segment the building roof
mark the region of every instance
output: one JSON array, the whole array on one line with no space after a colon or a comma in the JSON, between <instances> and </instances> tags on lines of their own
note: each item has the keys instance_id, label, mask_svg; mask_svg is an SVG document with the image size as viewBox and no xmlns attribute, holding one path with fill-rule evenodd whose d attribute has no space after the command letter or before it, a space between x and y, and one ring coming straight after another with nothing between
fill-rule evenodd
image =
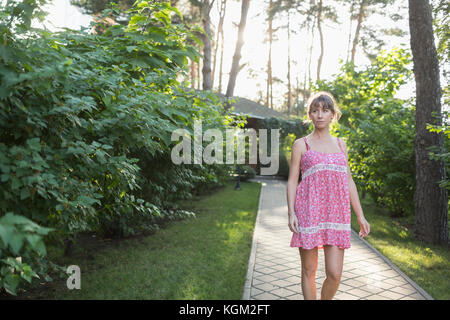
<instances>
[{"instance_id":1,"label":"building roof","mask_svg":"<svg viewBox=\"0 0 450 320\"><path fill-rule=\"evenodd\" d=\"M284 119L289 119L289 117L283 113L280 112L246 98L234 96L233 98L238 101L231 103L231 105L235 109L230 111L232 114L239 115L247 115L252 118L263 119L273 117ZM222 99L225 100L225 95L219 93L215 93Z\"/></svg>"}]
</instances>

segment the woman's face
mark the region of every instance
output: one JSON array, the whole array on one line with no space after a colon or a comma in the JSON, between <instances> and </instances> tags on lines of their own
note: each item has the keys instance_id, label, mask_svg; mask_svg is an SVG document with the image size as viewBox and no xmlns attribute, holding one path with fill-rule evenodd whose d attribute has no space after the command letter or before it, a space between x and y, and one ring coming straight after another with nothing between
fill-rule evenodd
<instances>
[{"instance_id":1,"label":"woman's face","mask_svg":"<svg viewBox=\"0 0 450 320\"><path fill-rule=\"evenodd\" d=\"M311 108L309 116L313 123L315 127L322 128L328 126L331 122L333 118L333 114L332 111L327 108L323 108L321 103Z\"/></svg>"}]
</instances>

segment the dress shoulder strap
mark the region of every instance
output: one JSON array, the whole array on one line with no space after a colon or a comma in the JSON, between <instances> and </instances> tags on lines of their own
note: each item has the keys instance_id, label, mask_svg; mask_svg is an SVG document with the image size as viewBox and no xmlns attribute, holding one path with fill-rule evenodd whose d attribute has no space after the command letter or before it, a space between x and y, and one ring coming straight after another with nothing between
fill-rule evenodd
<instances>
[{"instance_id":1,"label":"dress shoulder strap","mask_svg":"<svg viewBox=\"0 0 450 320\"><path fill-rule=\"evenodd\" d=\"M344 151L341 145L340 139L338 138L337 138L339 146L342 152L344 153Z\"/></svg>"},{"instance_id":2,"label":"dress shoulder strap","mask_svg":"<svg viewBox=\"0 0 450 320\"><path fill-rule=\"evenodd\" d=\"M309 146L307 142L306 137L303 137L303 139L306 145L307 150L309 150Z\"/></svg>"}]
</instances>

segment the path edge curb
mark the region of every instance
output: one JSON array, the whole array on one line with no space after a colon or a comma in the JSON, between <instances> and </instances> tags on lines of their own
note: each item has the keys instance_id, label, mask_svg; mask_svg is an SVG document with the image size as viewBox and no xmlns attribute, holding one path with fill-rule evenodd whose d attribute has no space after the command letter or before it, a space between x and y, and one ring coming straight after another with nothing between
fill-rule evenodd
<instances>
[{"instance_id":1,"label":"path edge curb","mask_svg":"<svg viewBox=\"0 0 450 320\"><path fill-rule=\"evenodd\" d=\"M257 232L258 231L257 227L259 222L261 207L263 188L263 181L251 181L253 182L257 182L261 185L258 205L257 216L255 220L255 224L253 234L252 241L252 245L249 259L248 263L248 267L243 291L243 295L241 300L250 300L250 294L253 276L253 272L256 258L257 242L258 237Z\"/></svg>"},{"instance_id":2,"label":"path edge curb","mask_svg":"<svg viewBox=\"0 0 450 320\"><path fill-rule=\"evenodd\" d=\"M388 264L388 265L398 273L410 284L423 296L428 300L435 300L434 298L423 289L408 276L402 271L391 261L364 239L360 237L358 233L354 230L352 228L352 231L357 238L361 241Z\"/></svg>"}]
</instances>

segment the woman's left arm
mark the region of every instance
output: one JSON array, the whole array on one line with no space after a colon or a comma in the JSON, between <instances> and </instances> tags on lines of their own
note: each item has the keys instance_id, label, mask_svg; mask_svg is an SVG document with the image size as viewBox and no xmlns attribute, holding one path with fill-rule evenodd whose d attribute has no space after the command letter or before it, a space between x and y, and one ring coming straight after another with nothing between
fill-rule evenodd
<instances>
[{"instance_id":1,"label":"woman's left arm","mask_svg":"<svg viewBox=\"0 0 450 320\"><path fill-rule=\"evenodd\" d=\"M343 148L346 156L347 162L347 169L349 188L350 197L350 201L360 226L360 230L359 235L363 237L367 236L370 232L370 225L367 221L364 216L356 186L353 180L348 162L348 153L346 144L344 140L340 139L343 145Z\"/></svg>"}]
</instances>

